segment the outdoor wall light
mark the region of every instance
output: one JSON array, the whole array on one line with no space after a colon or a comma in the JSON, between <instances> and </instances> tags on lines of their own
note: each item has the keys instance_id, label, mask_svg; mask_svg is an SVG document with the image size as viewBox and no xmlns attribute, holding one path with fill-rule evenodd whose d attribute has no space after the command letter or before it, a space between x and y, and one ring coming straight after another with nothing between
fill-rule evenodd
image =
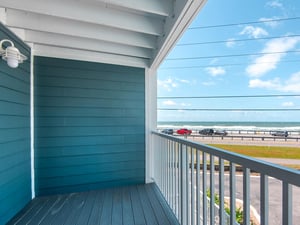
<instances>
[{"instance_id":1,"label":"outdoor wall light","mask_svg":"<svg viewBox=\"0 0 300 225\"><path fill-rule=\"evenodd\" d=\"M7 61L8 66L12 68L17 68L19 63L24 63L22 62L28 58L25 55L21 54L19 50L15 47L14 46L13 42L7 39L3 39L0 43L0 53L2 57L3 60ZM6 42L7 42L11 45L4 49L3 44Z\"/></svg>"}]
</instances>

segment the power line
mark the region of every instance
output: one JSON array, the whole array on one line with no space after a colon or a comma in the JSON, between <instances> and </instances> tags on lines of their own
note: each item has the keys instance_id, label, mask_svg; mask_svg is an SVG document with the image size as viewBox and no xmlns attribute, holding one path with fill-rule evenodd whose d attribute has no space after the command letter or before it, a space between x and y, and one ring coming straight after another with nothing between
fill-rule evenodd
<instances>
[{"instance_id":1,"label":"power line","mask_svg":"<svg viewBox=\"0 0 300 225\"><path fill-rule=\"evenodd\" d=\"M161 96L156 98L159 99L203 99L220 98L268 98L273 97L271 98L278 97L300 97L300 94L284 94L286 95L280 94L275 94L271 95L231 95L213 96L173 96L167 97L169 96Z\"/></svg>"},{"instance_id":2,"label":"power line","mask_svg":"<svg viewBox=\"0 0 300 225\"><path fill-rule=\"evenodd\" d=\"M299 37L300 35L298 34L294 34L296 35L277 36L270 37L252 38L241 39L231 40L226 40L212 41L204 42L186 43L178 44L175 46L186 46L197 45L214 44L224 43L231 42L243 42L248 41L265 40L275 39L288 38Z\"/></svg>"},{"instance_id":3,"label":"power line","mask_svg":"<svg viewBox=\"0 0 300 225\"><path fill-rule=\"evenodd\" d=\"M300 51L300 50L290 50L292 51L288 51L270 52L252 53L235 54L227 55L223 55L207 56L189 57L170 58L165 59L165 61L185 60L203 59L218 58L236 57L250 56L263 55L277 54L292 53L299 53Z\"/></svg>"},{"instance_id":4,"label":"power line","mask_svg":"<svg viewBox=\"0 0 300 225\"><path fill-rule=\"evenodd\" d=\"M206 65L188 66L181 66L167 67L163 67L159 68L162 70L171 69L181 69L196 68L200 68L215 67L219 67L236 66L240 66L250 64L248 63L232 63L230 64L220 64ZM286 61L281 61L281 63L289 63L300 62L300 60L284 60ZM268 64L275 63L275 61L271 61L269 62L258 62L254 64Z\"/></svg>"},{"instance_id":5,"label":"power line","mask_svg":"<svg viewBox=\"0 0 300 225\"><path fill-rule=\"evenodd\" d=\"M232 26L246 25L251 24L256 24L272 22L286 21L291 20L296 20L300 19L300 17L289 17L287 18L271 19L259 21L254 21L238 23L233 23L225 24L213 25L205 26L191 27L187 29L190 30L199 29L216 28Z\"/></svg>"},{"instance_id":6,"label":"power line","mask_svg":"<svg viewBox=\"0 0 300 225\"><path fill-rule=\"evenodd\" d=\"M300 108L289 109L283 108L261 108L257 109L251 108L189 108L185 109L181 108L158 108L159 111L253 111L257 112L262 111L300 111Z\"/></svg>"}]
</instances>

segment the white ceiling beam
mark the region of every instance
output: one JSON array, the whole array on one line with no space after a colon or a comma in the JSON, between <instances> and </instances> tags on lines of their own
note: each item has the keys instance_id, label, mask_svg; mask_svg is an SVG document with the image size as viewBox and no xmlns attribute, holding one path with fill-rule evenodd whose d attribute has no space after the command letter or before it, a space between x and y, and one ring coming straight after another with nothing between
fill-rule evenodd
<instances>
[{"instance_id":1,"label":"white ceiling beam","mask_svg":"<svg viewBox=\"0 0 300 225\"><path fill-rule=\"evenodd\" d=\"M21 11L15 10L7 10L7 19L6 17L7 26L11 27L47 32L80 37L84 38L88 38L111 42L133 46L136 46L146 48L156 48L156 38L155 36L121 30L114 29L107 27L101 26L94 24L80 22L42 15L38 14L26 13Z\"/></svg>"},{"instance_id":2,"label":"white ceiling beam","mask_svg":"<svg viewBox=\"0 0 300 225\"><path fill-rule=\"evenodd\" d=\"M63 47L72 49L83 50L87 50L97 52L108 53L136 57L150 59L152 56L152 51L148 49L144 48L130 46L126 45L116 44L108 42L99 41L99 40L83 38L58 34L26 30L24 41L27 42L36 44L43 45L58 47Z\"/></svg>"},{"instance_id":3,"label":"white ceiling beam","mask_svg":"<svg viewBox=\"0 0 300 225\"><path fill-rule=\"evenodd\" d=\"M167 55L176 44L176 43L186 30L192 21L197 15L200 10L205 4L207 0L184 0L175 2L174 11L175 14L174 17L168 17L165 24L165 31L166 35L159 37L158 44L158 48L154 51L154 55L153 60L154 61L150 62L151 68L158 68L161 63Z\"/></svg>"},{"instance_id":4,"label":"white ceiling beam","mask_svg":"<svg viewBox=\"0 0 300 225\"><path fill-rule=\"evenodd\" d=\"M102 2L111 5L120 6L129 9L158 15L163 16L168 16L172 14L173 8L172 9L173 0L89 0L87 1L96 2Z\"/></svg>"},{"instance_id":5,"label":"white ceiling beam","mask_svg":"<svg viewBox=\"0 0 300 225\"><path fill-rule=\"evenodd\" d=\"M112 64L130 66L136 67L145 68L149 66L149 60L140 58L126 56L111 54L95 52L88 51L82 50L71 49L56 47L50 46L52 47L42 45L34 44L32 51L35 56L41 56L58 58L78 60L85 61Z\"/></svg>"},{"instance_id":6,"label":"white ceiling beam","mask_svg":"<svg viewBox=\"0 0 300 225\"><path fill-rule=\"evenodd\" d=\"M162 34L163 24L163 20L159 19L149 16L141 15L102 6L101 7L96 4L88 4L84 1L56 0L21 0L1 0L1 6L6 8L41 14L84 22L98 24L112 27L132 31L139 32L143 32L147 34L158 35Z\"/></svg>"},{"instance_id":7,"label":"white ceiling beam","mask_svg":"<svg viewBox=\"0 0 300 225\"><path fill-rule=\"evenodd\" d=\"M5 8L0 7L0 20L2 24L6 24L6 12Z\"/></svg>"},{"instance_id":8,"label":"white ceiling beam","mask_svg":"<svg viewBox=\"0 0 300 225\"><path fill-rule=\"evenodd\" d=\"M120 63L123 65L130 65L134 64L139 67L150 66L152 70L157 68L176 43L201 8L207 0L50 0L0 0L0 7L5 7L5 15L6 25L10 28L24 29L25 37L26 42L35 43L37 54L55 57L61 57L84 60L98 61L110 63Z\"/></svg>"}]
</instances>

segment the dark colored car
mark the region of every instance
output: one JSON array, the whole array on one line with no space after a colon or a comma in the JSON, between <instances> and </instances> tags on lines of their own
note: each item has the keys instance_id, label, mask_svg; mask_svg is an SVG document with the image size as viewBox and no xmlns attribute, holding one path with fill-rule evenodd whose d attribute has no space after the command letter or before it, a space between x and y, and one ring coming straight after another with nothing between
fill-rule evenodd
<instances>
[{"instance_id":1,"label":"dark colored car","mask_svg":"<svg viewBox=\"0 0 300 225\"><path fill-rule=\"evenodd\" d=\"M161 132L166 134L173 135L173 131L174 133L173 129L163 129Z\"/></svg>"},{"instance_id":2,"label":"dark colored car","mask_svg":"<svg viewBox=\"0 0 300 225\"><path fill-rule=\"evenodd\" d=\"M199 134L206 135L213 135L214 134L214 130L212 129L207 128L207 129L200 130L199 133Z\"/></svg>"},{"instance_id":3,"label":"dark colored car","mask_svg":"<svg viewBox=\"0 0 300 225\"><path fill-rule=\"evenodd\" d=\"M224 130L216 130L214 133L214 135L226 136L228 133Z\"/></svg>"},{"instance_id":4,"label":"dark colored car","mask_svg":"<svg viewBox=\"0 0 300 225\"><path fill-rule=\"evenodd\" d=\"M190 135L192 132L193 131L185 128L183 128L178 130L177 129L177 134L184 135Z\"/></svg>"},{"instance_id":5,"label":"dark colored car","mask_svg":"<svg viewBox=\"0 0 300 225\"><path fill-rule=\"evenodd\" d=\"M270 133L272 134L270 135L275 136L282 136L287 137L288 136L288 132L286 131L275 131Z\"/></svg>"}]
</instances>

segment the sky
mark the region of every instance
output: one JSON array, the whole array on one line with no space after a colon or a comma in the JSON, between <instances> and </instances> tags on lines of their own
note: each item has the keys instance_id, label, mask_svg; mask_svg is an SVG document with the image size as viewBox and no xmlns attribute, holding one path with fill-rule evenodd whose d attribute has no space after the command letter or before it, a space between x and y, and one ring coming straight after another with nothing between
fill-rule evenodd
<instances>
[{"instance_id":1,"label":"sky","mask_svg":"<svg viewBox=\"0 0 300 225\"><path fill-rule=\"evenodd\" d=\"M300 0L294 0L229 0L225 1L217 0L208 0L202 9L162 64L158 70L158 90L157 95L158 121L265 121L300 122L300 91Z\"/></svg>"}]
</instances>

